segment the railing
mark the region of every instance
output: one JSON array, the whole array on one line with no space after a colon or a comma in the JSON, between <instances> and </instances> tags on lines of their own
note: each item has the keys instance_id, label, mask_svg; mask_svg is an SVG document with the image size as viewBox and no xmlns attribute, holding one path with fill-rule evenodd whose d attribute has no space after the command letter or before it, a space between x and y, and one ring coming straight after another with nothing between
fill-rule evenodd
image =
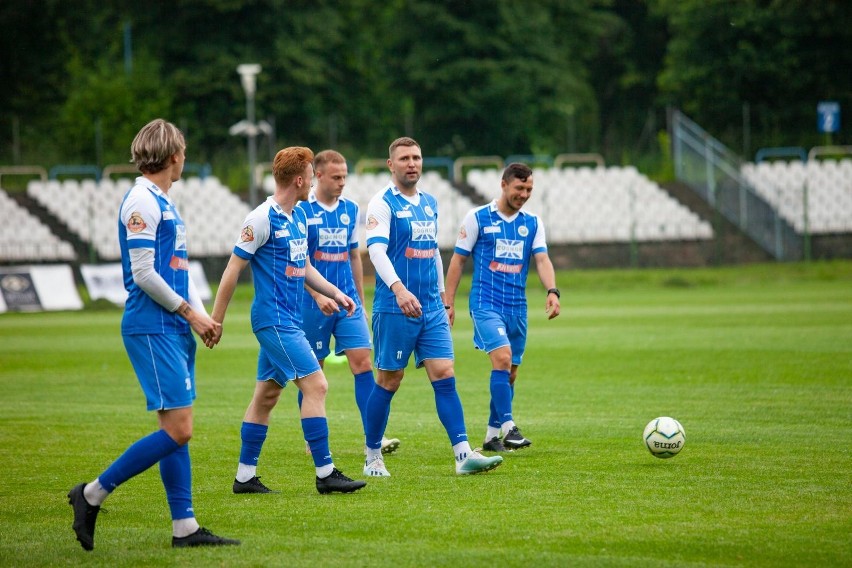
<instances>
[{"instance_id":1,"label":"railing","mask_svg":"<svg viewBox=\"0 0 852 568\"><path fill-rule=\"evenodd\" d=\"M676 110L671 115L671 129L672 149L676 178L688 186L777 260L802 260L804 249L802 237L761 197L741 174L742 161L739 157L683 114Z\"/></svg>"}]
</instances>

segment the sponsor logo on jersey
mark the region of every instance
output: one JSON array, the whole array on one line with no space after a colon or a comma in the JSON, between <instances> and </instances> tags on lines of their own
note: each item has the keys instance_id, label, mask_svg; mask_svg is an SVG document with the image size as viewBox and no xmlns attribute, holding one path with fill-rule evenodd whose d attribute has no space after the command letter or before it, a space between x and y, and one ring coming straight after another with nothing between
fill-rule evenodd
<instances>
[{"instance_id":1,"label":"sponsor logo on jersey","mask_svg":"<svg viewBox=\"0 0 852 568\"><path fill-rule=\"evenodd\" d=\"M147 226L142 217L141 213L135 211L131 213L131 214L127 222L127 229L132 233L138 233L146 229Z\"/></svg>"},{"instance_id":2,"label":"sponsor logo on jersey","mask_svg":"<svg viewBox=\"0 0 852 568\"><path fill-rule=\"evenodd\" d=\"M483 233L486 234L497 233L501 232L501 228L498 226L488 226L483 228Z\"/></svg>"},{"instance_id":3,"label":"sponsor logo on jersey","mask_svg":"<svg viewBox=\"0 0 852 568\"><path fill-rule=\"evenodd\" d=\"M186 251L186 226L182 224L175 226L176 231L175 238L175 250L180 251Z\"/></svg>"},{"instance_id":4,"label":"sponsor logo on jersey","mask_svg":"<svg viewBox=\"0 0 852 568\"><path fill-rule=\"evenodd\" d=\"M169 265L172 269L177 270L189 271L189 263L188 259L176 256L172 256Z\"/></svg>"},{"instance_id":5,"label":"sponsor logo on jersey","mask_svg":"<svg viewBox=\"0 0 852 568\"><path fill-rule=\"evenodd\" d=\"M405 209L407 210L397 211L396 213L396 217L399 218L409 218L413 216L413 213L409 210Z\"/></svg>"},{"instance_id":6,"label":"sponsor logo on jersey","mask_svg":"<svg viewBox=\"0 0 852 568\"><path fill-rule=\"evenodd\" d=\"M252 242L254 239L254 229L252 225L247 225L241 230L241 234L240 238L241 242L247 243L248 242Z\"/></svg>"},{"instance_id":7,"label":"sponsor logo on jersey","mask_svg":"<svg viewBox=\"0 0 852 568\"><path fill-rule=\"evenodd\" d=\"M426 259L435 257L436 250L435 248L425 249L416 249L411 247L407 247L405 253L405 257L411 259Z\"/></svg>"},{"instance_id":8,"label":"sponsor logo on jersey","mask_svg":"<svg viewBox=\"0 0 852 568\"><path fill-rule=\"evenodd\" d=\"M290 260L293 262L303 261L307 258L308 246L307 239L303 238L291 239L289 243L290 249Z\"/></svg>"},{"instance_id":9,"label":"sponsor logo on jersey","mask_svg":"<svg viewBox=\"0 0 852 568\"><path fill-rule=\"evenodd\" d=\"M171 211L164 211L162 215L162 219L165 220L174 220L175 218L175 213Z\"/></svg>"},{"instance_id":10,"label":"sponsor logo on jersey","mask_svg":"<svg viewBox=\"0 0 852 568\"><path fill-rule=\"evenodd\" d=\"M489 269L494 272L499 272L513 274L517 274L521 272L523 264L510 264L493 261L489 265Z\"/></svg>"},{"instance_id":11,"label":"sponsor logo on jersey","mask_svg":"<svg viewBox=\"0 0 852 568\"><path fill-rule=\"evenodd\" d=\"M320 247L339 246L346 246L347 242L347 232L345 228L320 228L318 234Z\"/></svg>"},{"instance_id":12,"label":"sponsor logo on jersey","mask_svg":"<svg viewBox=\"0 0 852 568\"><path fill-rule=\"evenodd\" d=\"M432 221L411 221L411 241L435 241L436 235L436 224Z\"/></svg>"},{"instance_id":13,"label":"sponsor logo on jersey","mask_svg":"<svg viewBox=\"0 0 852 568\"><path fill-rule=\"evenodd\" d=\"M508 259L519 260L523 259L524 242L519 240L507 239L497 239L496 244L495 257Z\"/></svg>"},{"instance_id":14,"label":"sponsor logo on jersey","mask_svg":"<svg viewBox=\"0 0 852 568\"><path fill-rule=\"evenodd\" d=\"M290 233L289 229L286 228L282 229L276 230L274 234L275 238L282 238L289 237Z\"/></svg>"},{"instance_id":15,"label":"sponsor logo on jersey","mask_svg":"<svg viewBox=\"0 0 852 568\"><path fill-rule=\"evenodd\" d=\"M371 230L376 228L378 225L378 220L372 215L370 215L367 220L366 226L367 230Z\"/></svg>"},{"instance_id":16,"label":"sponsor logo on jersey","mask_svg":"<svg viewBox=\"0 0 852 568\"><path fill-rule=\"evenodd\" d=\"M312 257L316 260L331 262L341 262L349 260L349 255L348 251L341 252L337 253L333 253L325 252L317 250Z\"/></svg>"},{"instance_id":17,"label":"sponsor logo on jersey","mask_svg":"<svg viewBox=\"0 0 852 568\"><path fill-rule=\"evenodd\" d=\"M305 277L306 272L306 268L302 267L298 267L290 265L288 265L285 270L285 276L293 278L301 278Z\"/></svg>"},{"instance_id":18,"label":"sponsor logo on jersey","mask_svg":"<svg viewBox=\"0 0 852 568\"><path fill-rule=\"evenodd\" d=\"M307 222L308 226L317 225L322 224L323 220L321 217L315 217L307 219Z\"/></svg>"}]
</instances>

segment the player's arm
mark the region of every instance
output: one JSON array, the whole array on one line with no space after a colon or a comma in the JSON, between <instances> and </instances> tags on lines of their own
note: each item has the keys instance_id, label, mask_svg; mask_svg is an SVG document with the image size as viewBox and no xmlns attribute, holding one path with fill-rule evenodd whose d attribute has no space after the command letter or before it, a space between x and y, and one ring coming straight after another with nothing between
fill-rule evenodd
<instances>
[{"instance_id":1,"label":"player's arm","mask_svg":"<svg viewBox=\"0 0 852 568\"><path fill-rule=\"evenodd\" d=\"M365 306L365 296L363 286L363 262L359 246L358 222L353 222L354 226L351 234L349 246L350 260L350 265L353 276L354 283L356 291L361 301L362 306ZM359 217L359 208L356 203L353 218L357 220Z\"/></svg>"},{"instance_id":2,"label":"player's arm","mask_svg":"<svg viewBox=\"0 0 852 568\"><path fill-rule=\"evenodd\" d=\"M249 260L232 253L228 263L224 271L215 297L214 304L211 316L214 321L220 323L220 328L218 334L214 337L210 343L204 342L210 349L221 340L222 333L221 325L224 321L226 311L236 289L239 277L245 268L249 264Z\"/></svg>"},{"instance_id":3,"label":"player's arm","mask_svg":"<svg viewBox=\"0 0 852 568\"><path fill-rule=\"evenodd\" d=\"M306 259L305 274L305 283L307 287L331 299L335 302L334 311L339 311L338 305L346 310L349 316L356 310L356 304L350 297L343 293L335 286L326 280L315 267L311 264L309 259Z\"/></svg>"},{"instance_id":4,"label":"player's arm","mask_svg":"<svg viewBox=\"0 0 852 568\"><path fill-rule=\"evenodd\" d=\"M334 299L330 298L314 289L305 282L304 287L307 292L312 298L317 305L317 306L324 315L329 316L340 310L339 309L338 304Z\"/></svg>"},{"instance_id":5,"label":"player's arm","mask_svg":"<svg viewBox=\"0 0 852 568\"><path fill-rule=\"evenodd\" d=\"M455 298L464 267L478 236L478 225L473 211L469 211L462 222L453 255L450 260L446 278L446 286L444 298L444 303L448 313L450 325L454 325L455 311Z\"/></svg>"},{"instance_id":6,"label":"player's arm","mask_svg":"<svg viewBox=\"0 0 852 568\"><path fill-rule=\"evenodd\" d=\"M538 275L541 282L544 287L548 291L546 299L545 309L549 316L548 319L552 319L560 315L560 300L556 286L556 280L554 267L549 256L546 251L534 254L534 258Z\"/></svg>"}]
</instances>

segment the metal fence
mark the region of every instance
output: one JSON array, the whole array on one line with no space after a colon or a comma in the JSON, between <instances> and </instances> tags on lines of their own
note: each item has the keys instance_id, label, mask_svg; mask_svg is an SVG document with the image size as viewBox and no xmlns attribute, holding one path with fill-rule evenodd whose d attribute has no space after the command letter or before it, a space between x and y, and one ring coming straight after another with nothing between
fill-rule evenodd
<instances>
[{"instance_id":1,"label":"metal fence","mask_svg":"<svg viewBox=\"0 0 852 568\"><path fill-rule=\"evenodd\" d=\"M674 110L671 115L671 135L674 166L677 179L687 185L777 260L801 260L803 256L803 238L750 186L741 173L742 160L734 153L679 111Z\"/></svg>"}]
</instances>

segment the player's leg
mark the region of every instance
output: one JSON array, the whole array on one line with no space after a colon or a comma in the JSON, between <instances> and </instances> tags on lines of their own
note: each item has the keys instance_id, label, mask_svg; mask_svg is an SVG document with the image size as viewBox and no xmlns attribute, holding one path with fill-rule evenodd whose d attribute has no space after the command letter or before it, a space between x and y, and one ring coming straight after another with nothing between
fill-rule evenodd
<instances>
[{"instance_id":1,"label":"player's leg","mask_svg":"<svg viewBox=\"0 0 852 568\"><path fill-rule=\"evenodd\" d=\"M521 363L525 349L526 340L527 322L526 318L517 318L507 322L508 333L511 349L511 365L508 372L509 400L509 408L511 413L513 405L518 368ZM508 449L521 449L529 446L533 443L523 435L511 415L511 420L502 420L501 427L503 438L503 445Z\"/></svg>"},{"instance_id":2,"label":"player's leg","mask_svg":"<svg viewBox=\"0 0 852 568\"><path fill-rule=\"evenodd\" d=\"M471 449L466 431L463 408L456 388L453 362L454 352L448 319L445 310L423 314L424 327L415 348L415 359L418 367L424 366L433 389L438 417L446 431L453 448L457 474L479 473L493 469L503 462L501 456L486 457Z\"/></svg>"}]
</instances>

